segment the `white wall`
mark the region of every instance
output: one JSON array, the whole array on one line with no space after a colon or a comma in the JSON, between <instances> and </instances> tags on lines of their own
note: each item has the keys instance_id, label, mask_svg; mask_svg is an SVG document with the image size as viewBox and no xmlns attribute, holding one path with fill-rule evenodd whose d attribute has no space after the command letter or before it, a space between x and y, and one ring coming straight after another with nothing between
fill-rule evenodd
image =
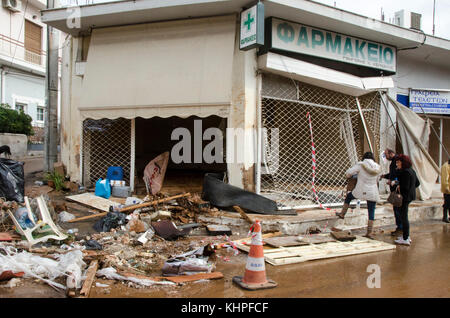
<instances>
[{"instance_id":1,"label":"white wall","mask_svg":"<svg viewBox=\"0 0 450 318\"><path fill-rule=\"evenodd\" d=\"M397 73L394 77L395 86L398 94L409 95L409 88L425 88L446 89L450 89L450 64L448 69L431 65L428 61L419 61L404 57L399 54L397 69Z\"/></svg>"},{"instance_id":2,"label":"white wall","mask_svg":"<svg viewBox=\"0 0 450 318\"><path fill-rule=\"evenodd\" d=\"M45 79L41 77L36 77L25 74L26 75L20 75L15 72L13 73L7 73L5 76L5 93L6 97L5 100L14 110L17 103L22 103L28 105L25 112L33 118L32 126L43 126L43 122L37 122L37 106L45 107Z\"/></svg>"}]
</instances>

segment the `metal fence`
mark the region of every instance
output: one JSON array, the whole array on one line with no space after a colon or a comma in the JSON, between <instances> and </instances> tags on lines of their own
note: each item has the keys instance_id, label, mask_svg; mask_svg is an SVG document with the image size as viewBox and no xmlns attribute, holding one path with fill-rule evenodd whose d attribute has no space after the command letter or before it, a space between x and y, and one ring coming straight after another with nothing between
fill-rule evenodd
<instances>
[{"instance_id":1,"label":"metal fence","mask_svg":"<svg viewBox=\"0 0 450 318\"><path fill-rule=\"evenodd\" d=\"M263 135L263 154L261 180L261 193L277 201L280 209L319 205L312 192L312 155L311 139L307 113L310 113L316 153L316 170L315 187L320 203L326 206L335 203L342 203L346 181L344 175L347 169L360 160L364 147L364 130L355 97L314 86L275 75L263 74L262 91L262 124L265 131ZM379 154L380 140L380 98L377 92L358 97L376 156Z\"/></svg>"},{"instance_id":2,"label":"metal fence","mask_svg":"<svg viewBox=\"0 0 450 318\"><path fill-rule=\"evenodd\" d=\"M86 119L83 123L82 149L83 171L83 185L88 186L94 184L100 178L105 179L108 167L113 166L118 166L122 167L124 174L124 180L129 180L130 176L131 152L131 120L120 118L115 120L105 119L98 120Z\"/></svg>"}]
</instances>

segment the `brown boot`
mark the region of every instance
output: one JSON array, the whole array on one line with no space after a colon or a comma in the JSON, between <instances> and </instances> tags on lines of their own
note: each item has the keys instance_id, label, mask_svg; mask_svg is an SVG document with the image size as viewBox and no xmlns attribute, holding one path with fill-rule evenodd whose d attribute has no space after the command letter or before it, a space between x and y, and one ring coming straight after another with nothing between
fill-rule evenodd
<instances>
[{"instance_id":1,"label":"brown boot","mask_svg":"<svg viewBox=\"0 0 450 318\"><path fill-rule=\"evenodd\" d=\"M336 213L336 217L337 216L342 219L344 219L345 215L346 214L349 207L349 206L350 205L345 203L342 208L341 212L340 213Z\"/></svg>"},{"instance_id":2,"label":"brown boot","mask_svg":"<svg viewBox=\"0 0 450 318\"><path fill-rule=\"evenodd\" d=\"M366 237L372 239L374 239L374 237L372 233L373 229L373 225L374 221L372 220L368 220L367 232L365 236Z\"/></svg>"}]
</instances>

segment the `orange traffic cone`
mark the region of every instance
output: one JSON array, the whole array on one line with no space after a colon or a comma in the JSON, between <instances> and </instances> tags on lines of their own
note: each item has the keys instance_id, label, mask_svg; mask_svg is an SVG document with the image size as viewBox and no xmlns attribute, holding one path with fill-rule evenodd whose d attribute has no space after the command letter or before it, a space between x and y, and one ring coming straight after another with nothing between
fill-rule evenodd
<instances>
[{"instance_id":1,"label":"orange traffic cone","mask_svg":"<svg viewBox=\"0 0 450 318\"><path fill-rule=\"evenodd\" d=\"M251 245L247 261L244 277L240 276L233 276L233 282L245 289L252 290L265 289L277 287L277 283L271 280L266 278L264 256L262 240L261 227L260 221L256 220L252 227L253 231Z\"/></svg>"}]
</instances>

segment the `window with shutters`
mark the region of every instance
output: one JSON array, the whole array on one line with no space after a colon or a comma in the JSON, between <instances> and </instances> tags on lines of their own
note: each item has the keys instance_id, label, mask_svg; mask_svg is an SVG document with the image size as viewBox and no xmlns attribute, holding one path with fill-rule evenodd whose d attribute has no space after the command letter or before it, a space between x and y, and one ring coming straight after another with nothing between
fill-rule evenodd
<instances>
[{"instance_id":1,"label":"window with shutters","mask_svg":"<svg viewBox=\"0 0 450 318\"><path fill-rule=\"evenodd\" d=\"M42 121L43 123L44 119L44 108L42 107L37 107L37 121Z\"/></svg>"},{"instance_id":2,"label":"window with shutters","mask_svg":"<svg viewBox=\"0 0 450 318\"><path fill-rule=\"evenodd\" d=\"M42 27L27 20L25 20L25 60L35 64L41 64L42 42Z\"/></svg>"}]
</instances>

